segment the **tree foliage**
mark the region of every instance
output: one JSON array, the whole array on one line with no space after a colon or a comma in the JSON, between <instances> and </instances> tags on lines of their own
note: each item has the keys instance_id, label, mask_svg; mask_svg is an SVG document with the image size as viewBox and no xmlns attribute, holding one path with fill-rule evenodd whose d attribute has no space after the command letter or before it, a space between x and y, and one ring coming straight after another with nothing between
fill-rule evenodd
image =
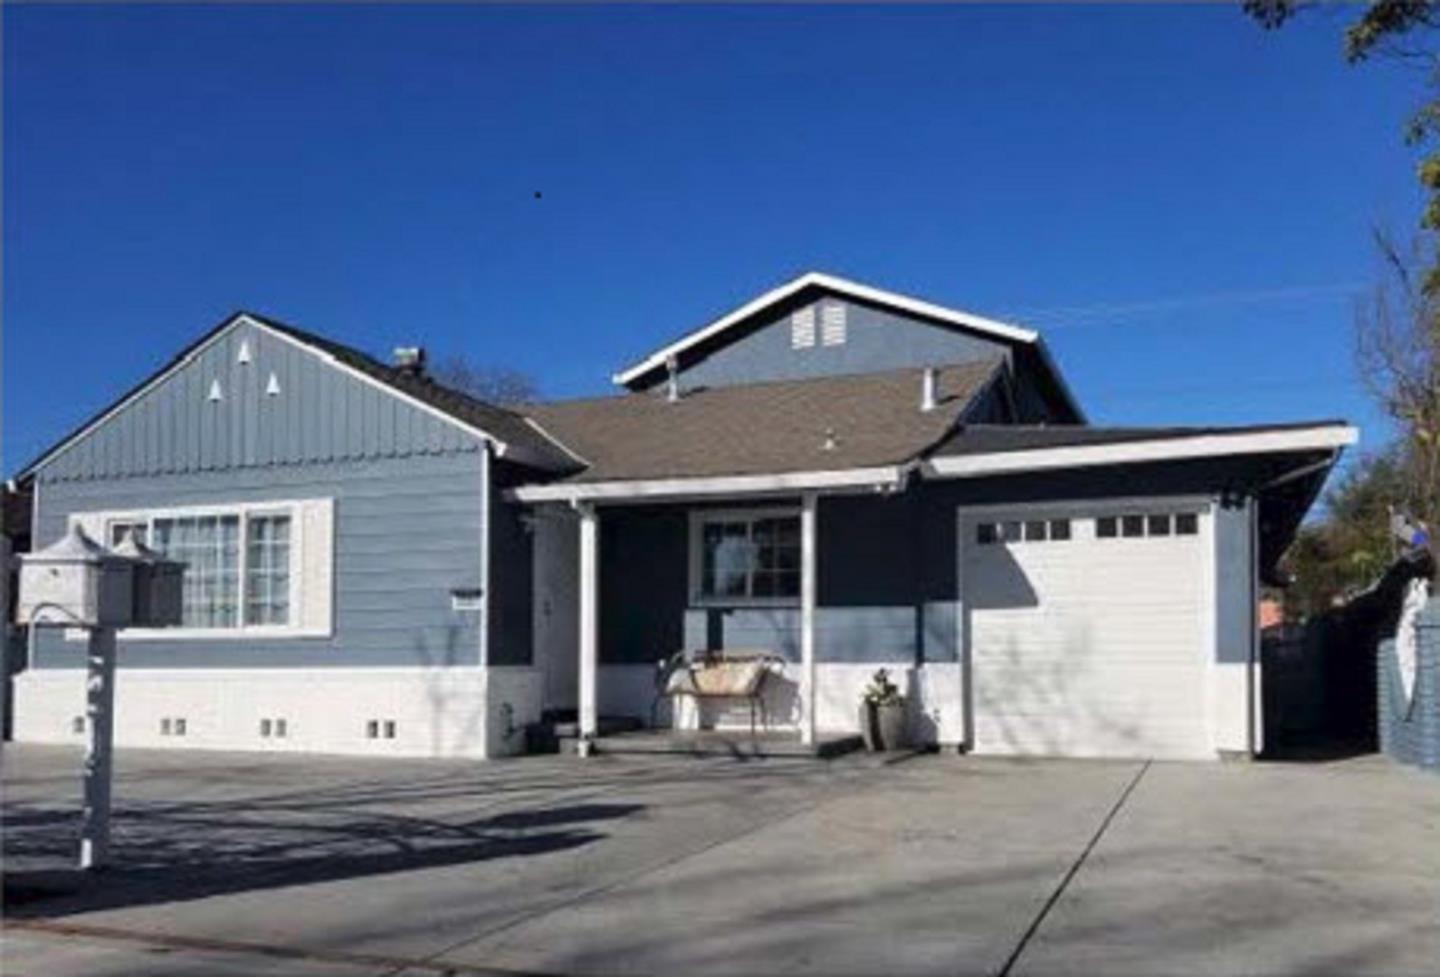
<instances>
[{"instance_id":1,"label":"tree foliage","mask_svg":"<svg viewBox=\"0 0 1440 977\"><path fill-rule=\"evenodd\" d=\"M538 385L532 377L522 372L507 368L481 366L463 355L453 355L435 366L430 373L437 382L489 403L504 406L514 406L535 402L539 397Z\"/></svg>"},{"instance_id":2,"label":"tree foliage","mask_svg":"<svg viewBox=\"0 0 1440 977\"><path fill-rule=\"evenodd\" d=\"M1428 232L1440 231L1440 153L1435 147L1440 131L1440 62L1433 32L1440 23L1440 0L1371 0L1354 6L1362 13L1344 30L1344 57L1353 65L1377 55L1421 61L1429 68L1426 98L1405 124L1404 137L1410 145L1427 149L1418 163L1417 178L1429 195L1419 225ZM1243 9L1266 29L1278 29L1312 4L1288 0L1242 0ZM1440 295L1440 239L1430 235L1431 252L1420 276L1420 286L1425 292Z\"/></svg>"},{"instance_id":3,"label":"tree foliage","mask_svg":"<svg viewBox=\"0 0 1440 977\"><path fill-rule=\"evenodd\" d=\"M1288 617L1303 619L1326 610L1373 585L1399 554L1398 540L1392 537L1390 514L1396 498L1403 495L1410 480L1406 460L1397 449L1363 458L1325 495L1326 518L1302 528L1284 558L1283 565L1293 579L1284 597Z\"/></svg>"}]
</instances>

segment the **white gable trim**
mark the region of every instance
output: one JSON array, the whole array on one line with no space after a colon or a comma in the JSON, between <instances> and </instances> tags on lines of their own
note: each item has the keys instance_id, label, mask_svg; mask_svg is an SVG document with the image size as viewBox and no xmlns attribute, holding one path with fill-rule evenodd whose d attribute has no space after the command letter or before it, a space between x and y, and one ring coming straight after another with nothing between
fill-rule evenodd
<instances>
[{"instance_id":1,"label":"white gable trim","mask_svg":"<svg viewBox=\"0 0 1440 977\"><path fill-rule=\"evenodd\" d=\"M240 325L246 325L282 340L315 356L334 368L448 424L494 445L498 457L512 455L516 461L533 461L529 453L501 441L488 433L345 364L324 350L319 349L244 313L239 313L215 331L211 337L83 428L48 451L15 477L22 477L40 469L157 387L177 372L190 364Z\"/></svg>"},{"instance_id":2,"label":"white gable trim","mask_svg":"<svg viewBox=\"0 0 1440 977\"><path fill-rule=\"evenodd\" d=\"M613 382L622 385L665 364L667 358L728 329L767 307L777 303L808 287L819 286L843 295L953 324L970 330L989 334L1014 342L1033 344L1040 338L1035 331L819 272L809 272L761 295L720 318L661 349L632 366L614 375Z\"/></svg>"},{"instance_id":3,"label":"white gable trim","mask_svg":"<svg viewBox=\"0 0 1440 977\"><path fill-rule=\"evenodd\" d=\"M1007 473L1131 463L1310 450L1337 450L1358 442L1358 429L1347 425L1324 425L1288 430L1195 435L1104 445L1083 445L931 458L922 467L923 476L931 478L968 478Z\"/></svg>"}]
</instances>

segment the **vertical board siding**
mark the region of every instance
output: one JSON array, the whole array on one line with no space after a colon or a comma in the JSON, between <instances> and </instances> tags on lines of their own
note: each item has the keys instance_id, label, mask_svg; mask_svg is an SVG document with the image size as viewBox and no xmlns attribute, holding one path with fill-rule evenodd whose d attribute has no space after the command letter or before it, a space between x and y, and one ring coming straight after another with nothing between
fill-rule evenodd
<instances>
[{"instance_id":1,"label":"vertical board siding","mask_svg":"<svg viewBox=\"0 0 1440 977\"><path fill-rule=\"evenodd\" d=\"M747 331L738 327L725 344L706 351L682 353L681 378L683 387L723 386L781 379L794 379L966 362L1009 354L1006 343L861 303L828 298L812 299L772 310L766 319ZM847 322L845 343L826 346L822 341L801 349L792 349L790 316L795 309L813 306L818 323L821 317L819 306L832 303L845 306ZM646 377L644 384L651 387L665 381L663 370Z\"/></svg>"},{"instance_id":2,"label":"vertical board siding","mask_svg":"<svg viewBox=\"0 0 1440 977\"><path fill-rule=\"evenodd\" d=\"M45 464L40 476L50 482L228 470L254 467L478 451L479 439L464 430L332 365L312 351L241 321L215 339L193 359ZM264 392L273 372L281 390L273 397ZM250 344L250 363L237 361L243 342ZM218 380L223 399L212 403L207 397Z\"/></svg>"},{"instance_id":3,"label":"vertical board siding","mask_svg":"<svg viewBox=\"0 0 1440 977\"><path fill-rule=\"evenodd\" d=\"M203 668L315 666L409 666L476 665L479 660L479 615L451 610L451 589L480 586L482 454L469 451L407 458L182 474L135 479L46 482L37 500L37 547L51 543L64 532L71 512L317 498L334 498L334 629L331 638L315 638L119 641L122 668ZM83 666L83 643L67 641L59 631L47 630L38 635L35 664L39 668Z\"/></svg>"}]
</instances>

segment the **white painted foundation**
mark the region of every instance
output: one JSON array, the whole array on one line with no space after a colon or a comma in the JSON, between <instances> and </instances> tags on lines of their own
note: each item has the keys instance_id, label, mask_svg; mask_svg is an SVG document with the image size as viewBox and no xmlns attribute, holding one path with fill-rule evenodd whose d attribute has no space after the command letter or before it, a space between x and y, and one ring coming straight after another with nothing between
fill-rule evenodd
<instances>
[{"instance_id":1,"label":"white painted foundation","mask_svg":"<svg viewBox=\"0 0 1440 977\"><path fill-rule=\"evenodd\" d=\"M420 669L409 668L239 669L125 669L122 660L116 681L115 744L120 747L269 751L417 757L496 757L524 751L524 726L539 719L543 680L540 671L527 667ZM84 731L76 731L75 720L84 714L84 671L76 668L29 671L15 677L15 739L19 742L84 744ZM286 736L261 736L261 722L285 719ZM378 723L377 738L368 736L371 721ZM162 734L162 721L170 719L170 735ZM386 737L386 723L394 723L394 738ZM178 719L184 719L185 734L175 731Z\"/></svg>"}]
</instances>

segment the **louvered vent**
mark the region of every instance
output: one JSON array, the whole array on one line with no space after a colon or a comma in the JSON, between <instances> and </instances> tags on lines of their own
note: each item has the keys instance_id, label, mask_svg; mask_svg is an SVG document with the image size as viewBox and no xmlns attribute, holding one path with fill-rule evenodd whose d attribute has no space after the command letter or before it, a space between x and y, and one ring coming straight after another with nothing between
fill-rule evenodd
<instances>
[{"instance_id":1,"label":"louvered vent","mask_svg":"<svg viewBox=\"0 0 1440 977\"><path fill-rule=\"evenodd\" d=\"M793 312L791 316L791 337L793 349L809 348L815 346L815 307L811 306Z\"/></svg>"}]
</instances>

